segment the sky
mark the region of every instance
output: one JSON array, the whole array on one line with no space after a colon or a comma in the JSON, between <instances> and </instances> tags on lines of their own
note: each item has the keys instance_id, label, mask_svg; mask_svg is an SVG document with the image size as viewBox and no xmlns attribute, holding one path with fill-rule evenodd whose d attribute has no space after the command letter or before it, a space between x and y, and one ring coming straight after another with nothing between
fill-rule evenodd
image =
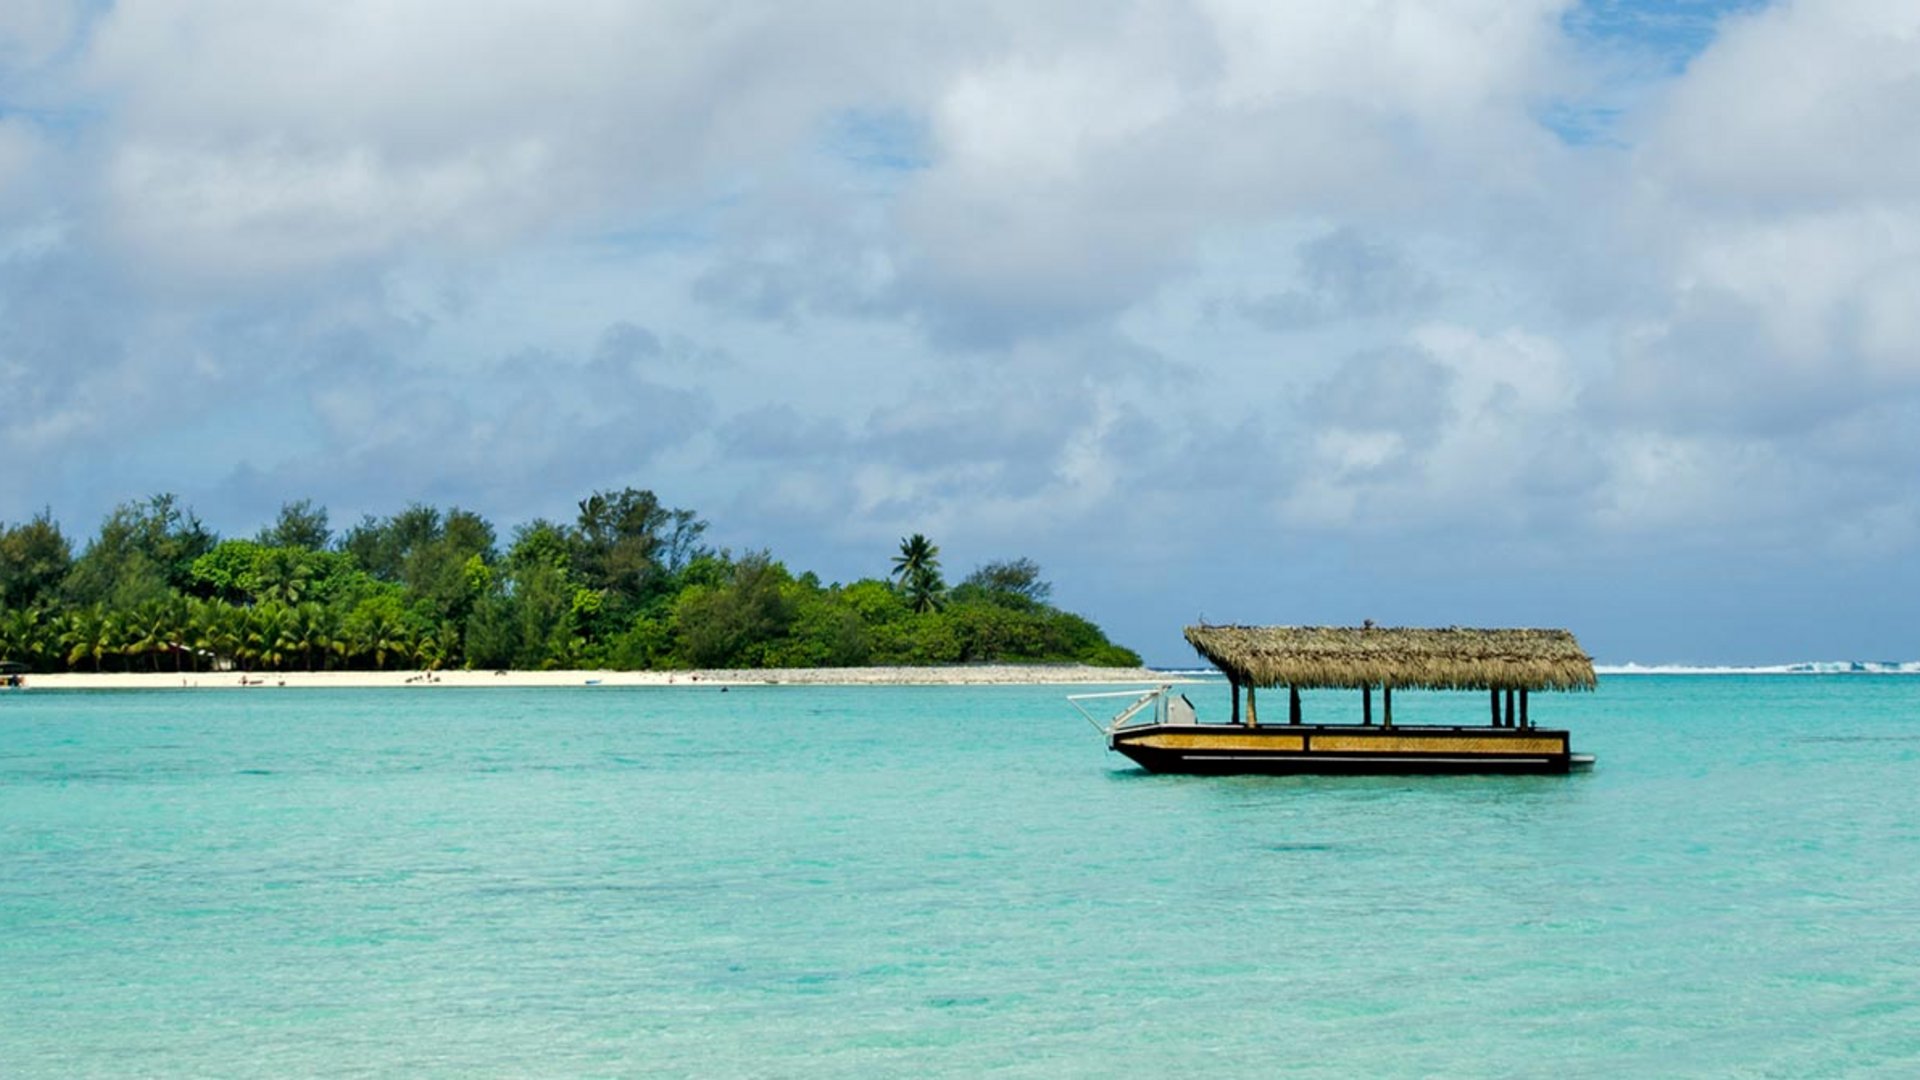
<instances>
[{"instance_id":1,"label":"sky","mask_svg":"<svg viewBox=\"0 0 1920 1080\"><path fill-rule=\"evenodd\" d=\"M1190 622L1567 626L1602 663L1734 663L1920 658L1920 138L1920 6L1909 1L1234 0L515 3L367 0L9 0L0 6L0 522L47 510L80 539L118 502L175 491L219 532L249 536L294 498L324 504L337 527L419 502L477 510L501 526L570 516L591 490L643 486L711 521L710 539L843 581L884 574L903 535L928 533L953 580L990 559L1037 559L1062 603L1161 665L1193 663L1179 629Z\"/></svg>"}]
</instances>

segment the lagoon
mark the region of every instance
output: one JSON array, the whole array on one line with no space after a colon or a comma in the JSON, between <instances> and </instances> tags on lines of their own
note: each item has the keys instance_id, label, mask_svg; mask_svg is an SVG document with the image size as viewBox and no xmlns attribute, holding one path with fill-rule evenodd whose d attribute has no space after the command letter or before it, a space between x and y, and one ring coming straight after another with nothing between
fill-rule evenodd
<instances>
[{"instance_id":1,"label":"lagoon","mask_svg":"<svg viewBox=\"0 0 1920 1080\"><path fill-rule=\"evenodd\" d=\"M473 1074L757 1076L1089 1076L1199 1069L1222 1076L1914 1074L1920 1057L1920 678L1810 676L1603 676L1598 694L1538 696L1536 722L1569 726L1597 769L1568 777L1219 778L1146 775L1111 753L1051 687L812 687L38 692L0 694L0 1053L6 1076ZM1403 694L1404 723L1454 714L1478 720L1479 696ZM1226 709L1222 682L1188 690L1205 715ZM1313 693L1311 719L1354 707L1346 694Z\"/></svg>"}]
</instances>

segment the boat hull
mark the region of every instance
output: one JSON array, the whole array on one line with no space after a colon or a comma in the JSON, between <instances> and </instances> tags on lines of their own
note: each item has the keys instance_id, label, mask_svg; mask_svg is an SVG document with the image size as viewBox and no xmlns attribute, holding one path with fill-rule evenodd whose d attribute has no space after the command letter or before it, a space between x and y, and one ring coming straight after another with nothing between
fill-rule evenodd
<instances>
[{"instance_id":1,"label":"boat hull","mask_svg":"<svg viewBox=\"0 0 1920 1080\"><path fill-rule=\"evenodd\" d=\"M1452 773L1561 774L1589 764L1592 759L1571 753L1568 734L1565 730L1419 726L1292 725L1261 727L1155 724L1120 729L1109 734L1109 746L1152 772L1171 773L1250 774L1440 774Z\"/></svg>"}]
</instances>

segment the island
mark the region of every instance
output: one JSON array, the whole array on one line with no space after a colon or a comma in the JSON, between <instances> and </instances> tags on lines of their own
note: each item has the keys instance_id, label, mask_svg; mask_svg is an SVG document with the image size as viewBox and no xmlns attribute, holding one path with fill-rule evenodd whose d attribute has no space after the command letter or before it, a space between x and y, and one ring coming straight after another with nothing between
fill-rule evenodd
<instances>
[{"instance_id":1,"label":"island","mask_svg":"<svg viewBox=\"0 0 1920 1080\"><path fill-rule=\"evenodd\" d=\"M306 501L284 503L275 522L249 538L219 537L175 496L163 494L119 505L78 552L49 512L0 528L0 658L31 674L121 674L145 683L279 685L289 680L340 685L346 673L396 673L428 685L509 679L528 673L561 673L542 681L578 682L574 672L652 673L660 679L755 680L754 672L954 669L976 675L842 678L835 681L1088 681L1108 669L1116 680L1138 677L1140 658L1087 619L1054 606L1039 565L1024 556L986 562L950 587L935 543L919 532L901 539L897 552L876 559L883 573L842 584L792 570L765 548L735 553L706 544L707 523L692 511L664 506L653 492L629 487L583 497L573 521L536 520L517 526L503 546L492 524L474 511L414 504L384 519L369 516L336 535L325 509ZM1018 678L990 673L1007 665L1047 665Z\"/></svg>"}]
</instances>

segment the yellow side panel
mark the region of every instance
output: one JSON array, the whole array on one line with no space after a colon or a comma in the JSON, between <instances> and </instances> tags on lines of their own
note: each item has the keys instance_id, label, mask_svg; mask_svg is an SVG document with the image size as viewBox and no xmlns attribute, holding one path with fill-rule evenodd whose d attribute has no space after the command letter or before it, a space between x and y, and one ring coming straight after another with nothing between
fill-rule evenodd
<instances>
[{"instance_id":1,"label":"yellow side panel","mask_svg":"<svg viewBox=\"0 0 1920 1080\"><path fill-rule=\"evenodd\" d=\"M1403 752L1448 752L1497 754L1554 755L1566 752L1561 740L1544 738L1459 738L1423 736L1390 736L1374 737L1335 735L1316 735L1312 744L1314 751L1375 752L1380 753Z\"/></svg>"},{"instance_id":2,"label":"yellow side panel","mask_svg":"<svg viewBox=\"0 0 1920 1080\"><path fill-rule=\"evenodd\" d=\"M1301 751L1304 745L1303 739L1298 735L1272 736L1226 733L1169 733L1151 735L1135 740L1128 740L1129 744L1171 750L1242 750Z\"/></svg>"}]
</instances>

